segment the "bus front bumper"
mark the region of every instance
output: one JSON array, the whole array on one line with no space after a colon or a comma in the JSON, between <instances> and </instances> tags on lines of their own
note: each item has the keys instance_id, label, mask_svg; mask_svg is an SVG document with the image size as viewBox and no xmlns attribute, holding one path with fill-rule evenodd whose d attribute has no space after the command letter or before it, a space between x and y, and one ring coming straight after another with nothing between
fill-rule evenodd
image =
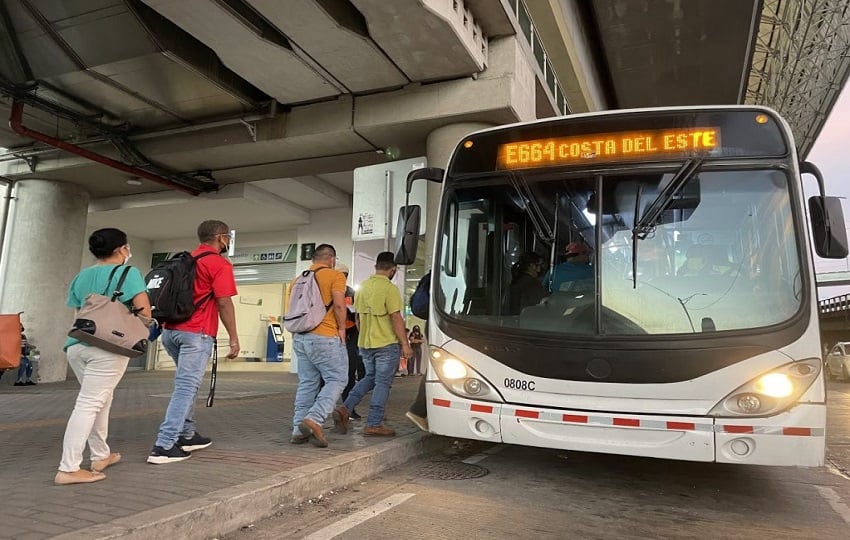
<instances>
[{"instance_id":1,"label":"bus front bumper","mask_svg":"<svg viewBox=\"0 0 850 540\"><path fill-rule=\"evenodd\" d=\"M723 419L562 410L469 400L450 393L437 381L429 383L428 417L431 433L468 439L559 449L695 461L769 465L818 466L823 464L825 436L823 426L825 422L825 406L815 404L799 405L788 412L767 418Z\"/></svg>"}]
</instances>

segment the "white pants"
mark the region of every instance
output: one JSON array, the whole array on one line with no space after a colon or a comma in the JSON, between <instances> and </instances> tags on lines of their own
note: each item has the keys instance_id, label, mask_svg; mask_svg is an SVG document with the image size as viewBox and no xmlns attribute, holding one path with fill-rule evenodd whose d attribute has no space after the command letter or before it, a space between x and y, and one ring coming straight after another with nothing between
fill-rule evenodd
<instances>
[{"instance_id":1,"label":"white pants","mask_svg":"<svg viewBox=\"0 0 850 540\"><path fill-rule=\"evenodd\" d=\"M83 452L87 442L89 447L91 461L103 460L110 455L110 448L106 442L109 416L114 390L127 368L129 358L105 351L96 347L77 344L68 348L67 357L70 365L81 386L74 408L69 419L64 437L62 455L59 470L65 472L74 472L79 470L83 459Z\"/></svg>"}]
</instances>

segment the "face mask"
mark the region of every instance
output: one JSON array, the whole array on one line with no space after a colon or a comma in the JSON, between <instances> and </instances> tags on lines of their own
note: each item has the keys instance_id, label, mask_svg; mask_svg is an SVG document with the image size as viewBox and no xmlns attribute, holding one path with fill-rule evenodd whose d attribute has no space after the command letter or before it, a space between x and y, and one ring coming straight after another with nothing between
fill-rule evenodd
<instances>
[{"instance_id":1,"label":"face mask","mask_svg":"<svg viewBox=\"0 0 850 540\"><path fill-rule=\"evenodd\" d=\"M123 264L128 264L132 257L132 253L128 250L128 253Z\"/></svg>"}]
</instances>

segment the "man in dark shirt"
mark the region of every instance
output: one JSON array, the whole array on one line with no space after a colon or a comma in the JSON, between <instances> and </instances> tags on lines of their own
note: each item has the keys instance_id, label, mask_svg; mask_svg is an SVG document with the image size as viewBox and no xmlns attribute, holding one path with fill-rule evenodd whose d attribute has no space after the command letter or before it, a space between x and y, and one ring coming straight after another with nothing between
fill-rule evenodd
<instances>
[{"instance_id":1,"label":"man in dark shirt","mask_svg":"<svg viewBox=\"0 0 850 540\"><path fill-rule=\"evenodd\" d=\"M345 301L347 310L346 327L346 347L349 364L348 383L344 389L341 397L343 401L345 400L357 381L365 376L365 367L357 345L359 337L359 331L356 325L356 318L354 312L354 301L355 291L350 286L346 286ZM349 276L349 269L345 264L337 263L335 269L343 274L347 280ZM351 419L359 419L362 417L353 410L349 414Z\"/></svg>"},{"instance_id":2,"label":"man in dark shirt","mask_svg":"<svg viewBox=\"0 0 850 540\"><path fill-rule=\"evenodd\" d=\"M32 379L33 371L33 365L29 358L30 348L27 337L24 333L24 327L21 325L21 351L20 364L17 373L17 378L14 384L16 386L37 385Z\"/></svg>"},{"instance_id":3,"label":"man in dark shirt","mask_svg":"<svg viewBox=\"0 0 850 540\"><path fill-rule=\"evenodd\" d=\"M541 256L532 252L522 254L517 264L517 271L510 288L509 309L511 314L518 315L524 307L535 305L540 303L546 295L545 290L542 285L540 279L544 262Z\"/></svg>"}]
</instances>

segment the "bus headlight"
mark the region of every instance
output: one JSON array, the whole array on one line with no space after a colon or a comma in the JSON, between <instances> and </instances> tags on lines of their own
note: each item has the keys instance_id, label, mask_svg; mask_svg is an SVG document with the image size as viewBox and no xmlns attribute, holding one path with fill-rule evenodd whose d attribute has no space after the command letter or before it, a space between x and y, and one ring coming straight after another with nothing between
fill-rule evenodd
<instances>
[{"instance_id":1,"label":"bus headlight","mask_svg":"<svg viewBox=\"0 0 850 540\"><path fill-rule=\"evenodd\" d=\"M748 414L756 413L761 409L762 405L761 401L757 395L753 394L743 394L737 397L737 405L739 409Z\"/></svg>"},{"instance_id":2,"label":"bus headlight","mask_svg":"<svg viewBox=\"0 0 850 540\"><path fill-rule=\"evenodd\" d=\"M470 378L465 381L464 385L464 389L468 394L473 395L479 395L485 390L485 386L480 379Z\"/></svg>"},{"instance_id":3,"label":"bus headlight","mask_svg":"<svg viewBox=\"0 0 850 540\"><path fill-rule=\"evenodd\" d=\"M467 375L467 370L465 365L457 359L450 357L444 359L441 367L441 371L444 377L451 380L464 379Z\"/></svg>"},{"instance_id":4,"label":"bus headlight","mask_svg":"<svg viewBox=\"0 0 850 540\"><path fill-rule=\"evenodd\" d=\"M792 381L788 375L784 373L770 373L761 377L755 382L754 387L757 392L775 398L784 398L790 396L794 390L794 386Z\"/></svg>"},{"instance_id":5,"label":"bus headlight","mask_svg":"<svg viewBox=\"0 0 850 540\"><path fill-rule=\"evenodd\" d=\"M766 416L778 413L793 405L808 389L820 374L821 364L820 359L808 359L782 366L755 378L737 389L722 400L710 411L709 415L723 417L750 416Z\"/></svg>"},{"instance_id":6,"label":"bus headlight","mask_svg":"<svg viewBox=\"0 0 850 540\"><path fill-rule=\"evenodd\" d=\"M482 376L460 359L437 346L430 346L430 353L431 364L444 387L454 394L464 397L485 401L491 401L502 402L503 400L497 390Z\"/></svg>"}]
</instances>

